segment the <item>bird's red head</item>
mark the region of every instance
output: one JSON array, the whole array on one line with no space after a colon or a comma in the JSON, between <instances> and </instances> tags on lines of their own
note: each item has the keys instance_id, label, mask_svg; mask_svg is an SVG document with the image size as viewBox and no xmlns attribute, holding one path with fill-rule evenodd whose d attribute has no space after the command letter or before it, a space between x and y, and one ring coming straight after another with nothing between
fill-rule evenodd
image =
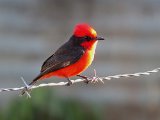
<instances>
[{"instance_id":1,"label":"bird's red head","mask_svg":"<svg viewBox=\"0 0 160 120\"><path fill-rule=\"evenodd\" d=\"M93 48L91 47L96 46L97 42L97 40L103 40L105 39L101 37L97 37L97 33L96 32L92 27L85 23L81 23L83 24L77 24L75 27L74 32L74 36L81 38L83 38L80 40L83 40L81 44L83 47L88 48Z\"/></svg>"},{"instance_id":2,"label":"bird's red head","mask_svg":"<svg viewBox=\"0 0 160 120\"><path fill-rule=\"evenodd\" d=\"M92 38L96 38L97 37L97 33L96 32L92 27L85 23L80 24L76 25L75 29L74 30L74 35L78 37L81 37L88 36Z\"/></svg>"}]
</instances>

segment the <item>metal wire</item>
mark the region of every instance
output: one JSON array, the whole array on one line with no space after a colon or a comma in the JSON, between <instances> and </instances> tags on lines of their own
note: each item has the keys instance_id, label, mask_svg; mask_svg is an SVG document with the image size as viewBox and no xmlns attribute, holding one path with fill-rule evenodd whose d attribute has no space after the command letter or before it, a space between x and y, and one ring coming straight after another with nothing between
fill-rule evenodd
<instances>
[{"instance_id":1,"label":"metal wire","mask_svg":"<svg viewBox=\"0 0 160 120\"><path fill-rule=\"evenodd\" d=\"M104 83L103 80L108 80L115 79L124 78L137 77L142 76L149 75L153 73L156 73L160 71L160 68L157 68L150 71L142 72L141 72L130 74L122 74L110 76L104 77L99 77L96 75L96 71L94 69L95 73L95 76L93 78L89 78L89 81L92 83L98 82L99 81L103 83ZM67 82L52 83L48 83L44 84L45 83L38 85L32 86L28 86L24 80L25 79L21 78L23 81L25 85L26 86L21 87L11 88L0 88L0 92L7 91L17 91L25 89L33 89L41 87L52 86L66 86L67 84ZM77 79L75 80L71 80L72 82L72 84L82 82L86 80L84 79ZM28 92L27 93L28 95Z\"/></svg>"}]
</instances>

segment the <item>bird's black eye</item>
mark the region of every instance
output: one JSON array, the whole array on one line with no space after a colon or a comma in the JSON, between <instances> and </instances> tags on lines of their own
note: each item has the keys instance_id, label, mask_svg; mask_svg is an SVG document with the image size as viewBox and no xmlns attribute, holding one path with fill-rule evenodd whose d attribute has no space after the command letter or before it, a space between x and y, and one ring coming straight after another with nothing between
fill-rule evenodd
<instances>
[{"instance_id":1,"label":"bird's black eye","mask_svg":"<svg viewBox=\"0 0 160 120\"><path fill-rule=\"evenodd\" d=\"M84 39L88 41L92 40L91 37L87 36L85 36Z\"/></svg>"}]
</instances>

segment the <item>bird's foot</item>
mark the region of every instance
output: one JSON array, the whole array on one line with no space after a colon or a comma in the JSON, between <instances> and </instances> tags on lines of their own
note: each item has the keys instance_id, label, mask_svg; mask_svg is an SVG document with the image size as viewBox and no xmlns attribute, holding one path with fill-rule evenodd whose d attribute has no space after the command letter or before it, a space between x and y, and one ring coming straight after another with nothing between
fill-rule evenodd
<instances>
[{"instance_id":1,"label":"bird's foot","mask_svg":"<svg viewBox=\"0 0 160 120\"><path fill-rule=\"evenodd\" d=\"M91 83L96 83L100 81L100 82L104 84L104 82L102 78L98 77L95 69L94 70L94 76L91 80Z\"/></svg>"},{"instance_id":2,"label":"bird's foot","mask_svg":"<svg viewBox=\"0 0 160 120\"><path fill-rule=\"evenodd\" d=\"M90 79L92 79L86 76L78 75L76 76L80 77L84 79L84 83L88 84Z\"/></svg>"},{"instance_id":3,"label":"bird's foot","mask_svg":"<svg viewBox=\"0 0 160 120\"><path fill-rule=\"evenodd\" d=\"M66 86L69 86L73 84L71 80L68 78L67 77L68 83L67 82Z\"/></svg>"}]
</instances>

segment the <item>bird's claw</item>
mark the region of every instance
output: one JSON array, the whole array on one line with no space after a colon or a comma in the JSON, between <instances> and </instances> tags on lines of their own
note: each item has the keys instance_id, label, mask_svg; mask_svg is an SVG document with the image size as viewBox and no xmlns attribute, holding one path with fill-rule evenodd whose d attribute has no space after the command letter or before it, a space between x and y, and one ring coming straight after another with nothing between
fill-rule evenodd
<instances>
[{"instance_id":1,"label":"bird's claw","mask_svg":"<svg viewBox=\"0 0 160 120\"><path fill-rule=\"evenodd\" d=\"M88 84L91 78L87 77L88 76L76 75L79 77L83 78L85 80L83 82L87 84Z\"/></svg>"},{"instance_id":2,"label":"bird's claw","mask_svg":"<svg viewBox=\"0 0 160 120\"><path fill-rule=\"evenodd\" d=\"M65 85L68 86L69 86L73 84L72 81L67 81L69 82Z\"/></svg>"},{"instance_id":3,"label":"bird's claw","mask_svg":"<svg viewBox=\"0 0 160 120\"><path fill-rule=\"evenodd\" d=\"M86 77L84 80L84 83L88 84L89 82L89 78Z\"/></svg>"}]
</instances>

